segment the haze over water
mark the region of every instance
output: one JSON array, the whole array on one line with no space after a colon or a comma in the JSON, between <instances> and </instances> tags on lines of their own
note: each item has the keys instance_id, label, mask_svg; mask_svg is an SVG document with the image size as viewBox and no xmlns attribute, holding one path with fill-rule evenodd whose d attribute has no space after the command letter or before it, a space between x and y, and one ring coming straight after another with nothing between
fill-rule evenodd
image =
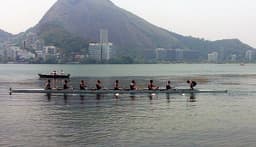
<instances>
[{"instance_id":1,"label":"haze over water","mask_svg":"<svg viewBox=\"0 0 256 147\"><path fill-rule=\"evenodd\" d=\"M256 82L256 65L249 65L241 66L237 64L226 65L200 64L166 64L162 65L0 65L1 70L0 73L0 146L148 146L231 146L255 146L256 122L256 92L255 88ZM140 95L120 95L118 98L112 95L85 95L83 98L78 95L69 95L67 98L62 95L55 95L49 98L43 94L15 94L9 97L8 92L9 87L16 88L42 88L45 81L39 80L37 76L38 73L45 73L55 70L62 70L72 75L71 82L74 88L77 88L80 80L85 79L91 88L95 86L95 81L98 79L102 80L105 86L109 88L113 85L114 80L118 79L123 87L128 87L130 80L136 79L140 88L146 87L149 80L152 79L160 86L164 86L167 80L171 80L173 84L176 88L183 88L187 87L185 81L188 79L195 79L198 83L198 89L229 90L229 94L198 94L192 97L189 95L171 95L161 94L154 96L150 96L146 94Z\"/></svg>"}]
</instances>

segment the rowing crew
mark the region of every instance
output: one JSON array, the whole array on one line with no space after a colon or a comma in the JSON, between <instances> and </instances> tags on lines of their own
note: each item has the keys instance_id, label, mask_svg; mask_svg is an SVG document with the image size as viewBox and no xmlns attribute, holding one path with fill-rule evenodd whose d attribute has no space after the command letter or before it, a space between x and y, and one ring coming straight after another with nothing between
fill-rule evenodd
<instances>
[{"instance_id":1,"label":"rowing crew","mask_svg":"<svg viewBox=\"0 0 256 147\"><path fill-rule=\"evenodd\" d=\"M159 88L159 87L155 85L153 80L150 80L148 84L148 90L158 90ZM132 80L129 86L130 88L130 90L138 90L138 88L136 84L135 80ZM189 85L191 90L194 90L194 87L198 84L195 81L189 80L187 82ZM79 88L80 86L80 90L85 90L87 89L87 85L86 85L84 80L81 80L80 83ZM102 90L103 88L102 84L100 80L97 80L96 85L95 84L96 88L95 90ZM113 87L113 90L122 90L119 85L119 80L116 80ZM48 80L45 86L46 91L47 90L51 90L52 89L51 84L51 82L52 81ZM67 80L65 80L63 85L63 89L66 90L66 89L70 89L70 87ZM172 84L171 86L171 81L167 81L166 88L166 90L174 89L173 88Z\"/></svg>"}]
</instances>

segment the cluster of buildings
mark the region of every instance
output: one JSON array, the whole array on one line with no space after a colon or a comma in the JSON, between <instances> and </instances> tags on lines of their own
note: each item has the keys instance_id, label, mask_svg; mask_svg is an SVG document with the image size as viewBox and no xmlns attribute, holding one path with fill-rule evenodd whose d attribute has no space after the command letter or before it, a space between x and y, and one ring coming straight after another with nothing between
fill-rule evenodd
<instances>
[{"instance_id":1,"label":"cluster of buildings","mask_svg":"<svg viewBox=\"0 0 256 147\"><path fill-rule=\"evenodd\" d=\"M88 58L99 62L107 61L111 59L112 53L113 44L108 40L108 30L100 30L100 42L96 43L89 43L88 54Z\"/></svg>"},{"instance_id":2,"label":"cluster of buildings","mask_svg":"<svg viewBox=\"0 0 256 147\"><path fill-rule=\"evenodd\" d=\"M36 34L29 32L31 33L23 34L22 39L20 38L16 38L12 40L4 41L6 42L1 43L0 48L0 62L5 63L11 62L12 63L33 63L40 60L40 62L44 62L48 60L50 58L58 58L59 54L58 48L54 46L46 46L44 45L44 41L40 40Z\"/></svg>"},{"instance_id":3,"label":"cluster of buildings","mask_svg":"<svg viewBox=\"0 0 256 147\"><path fill-rule=\"evenodd\" d=\"M239 59L237 54L231 54L225 58L224 58L222 54L218 52L213 52L208 54L208 62L211 63L220 63L224 61L227 62L237 62L241 61L241 59ZM254 62L256 59L256 50L249 50L245 52L245 55L240 58L242 58L242 61L247 62Z\"/></svg>"},{"instance_id":4,"label":"cluster of buildings","mask_svg":"<svg viewBox=\"0 0 256 147\"><path fill-rule=\"evenodd\" d=\"M186 49L170 49L158 48L153 52L148 50L145 54L145 58L148 60L153 59L157 61L155 62L202 62L207 63L205 62L212 63L226 63L245 62L255 62L256 60L256 50L248 50L244 53L240 54L236 54L232 53L231 54L220 52L215 51L215 52L208 53L208 56L197 51Z\"/></svg>"},{"instance_id":5,"label":"cluster of buildings","mask_svg":"<svg viewBox=\"0 0 256 147\"><path fill-rule=\"evenodd\" d=\"M0 50L0 61L3 62L26 62L30 60L35 58L35 54L32 53L26 50L19 48L21 47L14 46L10 46L4 49Z\"/></svg>"},{"instance_id":6,"label":"cluster of buildings","mask_svg":"<svg viewBox=\"0 0 256 147\"><path fill-rule=\"evenodd\" d=\"M188 61L197 61L200 57L200 53L196 51L191 50L177 49L171 49L157 48L155 51L155 57L157 61L172 61L181 62L185 60Z\"/></svg>"},{"instance_id":7,"label":"cluster of buildings","mask_svg":"<svg viewBox=\"0 0 256 147\"><path fill-rule=\"evenodd\" d=\"M7 62L16 63L64 63L80 63L86 59L92 60L96 62L101 62L111 60L113 44L108 41L108 30L103 30L103 28L100 32L100 42L89 43L88 52L84 53L79 52L77 53L71 53L67 56L64 56L63 50L55 46L45 46L44 41L39 38L35 33L30 32L26 34L19 38L15 38L15 39L0 43L0 62L3 63L9 63Z\"/></svg>"},{"instance_id":8,"label":"cluster of buildings","mask_svg":"<svg viewBox=\"0 0 256 147\"><path fill-rule=\"evenodd\" d=\"M34 62L38 60L41 60L42 62L46 61L51 58L58 58L59 54L58 52L58 48L54 46L42 46L44 47L40 50L29 50L25 48L16 45L10 44L6 44L1 47L0 48L0 62L5 63L11 62L12 63L30 63Z\"/></svg>"},{"instance_id":9,"label":"cluster of buildings","mask_svg":"<svg viewBox=\"0 0 256 147\"><path fill-rule=\"evenodd\" d=\"M101 29L99 36L99 42L93 42L89 43L87 52L83 52L71 53L65 56L63 50L54 46L45 46L44 41L39 38L36 34L31 32L25 34L20 38L15 38L13 42L13 40L0 43L0 63L14 62L15 63L77 63L81 63L81 61L89 60L93 63L103 63L110 60L114 57L113 52L113 43L109 42L108 31L109 30ZM220 52L215 51L215 52L208 53L208 58L207 55L194 50L184 49L172 49L158 48L154 50L148 50L144 52L144 57L146 61L161 62L201 62L216 63L239 62L256 62L256 50L250 50L246 51L244 55L231 53L231 54ZM16 41L16 44L12 43Z\"/></svg>"}]
</instances>

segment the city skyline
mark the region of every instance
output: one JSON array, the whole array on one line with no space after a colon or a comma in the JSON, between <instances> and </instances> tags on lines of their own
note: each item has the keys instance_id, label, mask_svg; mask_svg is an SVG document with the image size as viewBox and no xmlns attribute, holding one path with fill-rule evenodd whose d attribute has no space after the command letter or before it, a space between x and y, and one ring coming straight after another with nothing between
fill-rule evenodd
<instances>
[{"instance_id":1,"label":"city skyline","mask_svg":"<svg viewBox=\"0 0 256 147\"><path fill-rule=\"evenodd\" d=\"M195 0L191 1L181 0L166 0L152 1L140 0L139 2L134 0L112 0L116 5L133 13L156 25L166 29L183 35L215 40L233 38L237 38L246 43L256 48L256 30L253 29L256 23L255 2L251 0L239 0L235 1L227 0L218 0L214 1L206 0ZM46 0L42 1L26 0L2 0L2 4L0 7L0 28L8 32L15 34L25 31L31 27L35 26L43 16L57 0Z\"/></svg>"}]
</instances>

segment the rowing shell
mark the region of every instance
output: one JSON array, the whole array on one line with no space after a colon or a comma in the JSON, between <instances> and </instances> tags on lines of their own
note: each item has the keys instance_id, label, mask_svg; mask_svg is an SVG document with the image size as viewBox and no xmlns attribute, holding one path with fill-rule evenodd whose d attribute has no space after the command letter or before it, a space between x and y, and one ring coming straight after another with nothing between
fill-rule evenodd
<instances>
[{"instance_id":1,"label":"rowing shell","mask_svg":"<svg viewBox=\"0 0 256 147\"><path fill-rule=\"evenodd\" d=\"M176 94L195 93L226 93L229 91L225 90L202 90L180 89L162 90L53 90L35 89L11 89L11 87L9 92L11 96L12 93L23 93L23 94L27 93L31 93L36 94L36 93L53 94L159 94L163 93L170 94Z\"/></svg>"}]
</instances>

